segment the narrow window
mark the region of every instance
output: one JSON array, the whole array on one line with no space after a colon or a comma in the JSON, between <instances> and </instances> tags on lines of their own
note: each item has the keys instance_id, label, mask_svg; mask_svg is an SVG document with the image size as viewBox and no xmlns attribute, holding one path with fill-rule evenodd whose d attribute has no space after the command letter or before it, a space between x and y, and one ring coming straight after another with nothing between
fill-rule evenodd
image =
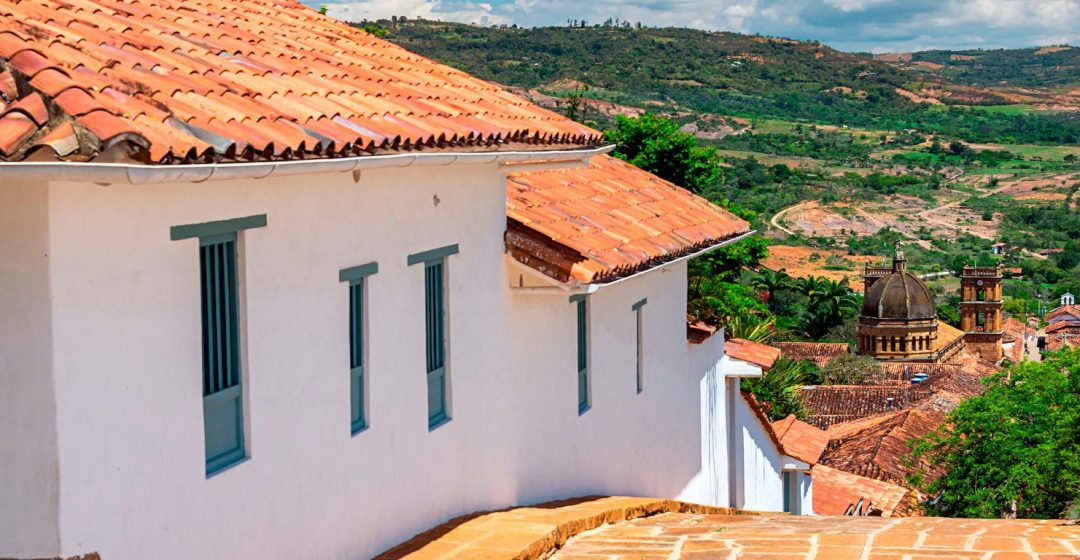
<instances>
[{"instance_id":1,"label":"narrow window","mask_svg":"<svg viewBox=\"0 0 1080 560\"><path fill-rule=\"evenodd\" d=\"M349 286L349 324L350 346L350 365L351 428L353 435L366 428L364 376L364 281L361 279Z\"/></svg>"},{"instance_id":2,"label":"narrow window","mask_svg":"<svg viewBox=\"0 0 1080 560\"><path fill-rule=\"evenodd\" d=\"M636 363L636 390L639 395L643 390L644 358L644 350L643 337L644 323L643 310L647 300L643 299L631 307L635 313Z\"/></svg>"},{"instance_id":3,"label":"narrow window","mask_svg":"<svg viewBox=\"0 0 1080 560\"><path fill-rule=\"evenodd\" d=\"M425 267L426 346L428 413L429 428L436 426L448 420L446 403L445 324L444 271L443 261L428 262Z\"/></svg>"},{"instance_id":4,"label":"narrow window","mask_svg":"<svg viewBox=\"0 0 1080 560\"><path fill-rule=\"evenodd\" d=\"M365 310L367 277L379 271L377 262L340 271L339 276L340 281L349 283L349 313L350 381L350 420L351 432L354 436L368 427L367 408L367 392L365 372L366 350L366 317Z\"/></svg>"},{"instance_id":5,"label":"narrow window","mask_svg":"<svg viewBox=\"0 0 1080 560\"><path fill-rule=\"evenodd\" d=\"M572 299L576 306L577 346L577 369L578 391L578 404L579 414L586 412L590 406L588 363L587 309L587 299L583 296L577 296Z\"/></svg>"},{"instance_id":6,"label":"narrow window","mask_svg":"<svg viewBox=\"0 0 1080 560\"><path fill-rule=\"evenodd\" d=\"M198 238L199 248L202 340L202 385L203 391L205 470L207 477L246 458L242 380L240 315L239 310L240 294L238 263L238 232L267 226L267 215L254 215L230 220L175 226L170 229L170 238L175 241Z\"/></svg>"},{"instance_id":7,"label":"narrow window","mask_svg":"<svg viewBox=\"0 0 1080 560\"><path fill-rule=\"evenodd\" d=\"M245 458L238 310L238 285L236 249L237 236L234 232L201 238L200 243L202 322L203 393L206 466L207 476Z\"/></svg>"},{"instance_id":8,"label":"narrow window","mask_svg":"<svg viewBox=\"0 0 1080 560\"><path fill-rule=\"evenodd\" d=\"M423 264L425 276L425 334L428 419L430 431L450 420L449 394L450 390L450 380L447 370L447 348L446 319L448 312L446 293L446 258L459 252L457 244L412 255L407 258L408 265Z\"/></svg>"}]
</instances>

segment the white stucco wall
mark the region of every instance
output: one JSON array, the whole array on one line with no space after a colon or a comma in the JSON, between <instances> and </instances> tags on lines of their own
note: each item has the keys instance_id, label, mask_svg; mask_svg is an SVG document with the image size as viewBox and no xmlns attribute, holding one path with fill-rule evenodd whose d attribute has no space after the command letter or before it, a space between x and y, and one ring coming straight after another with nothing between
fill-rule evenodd
<instances>
[{"instance_id":1,"label":"white stucco wall","mask_svg":"<svg viewBox=\"0 0 1080 560\"><path fill-rule=\"evenodd\" d=\"M727 372L724 368L724 334L721 330L700 344L690 346L689 365L690 377L699 377L699 409L701 445L701 468L676 498L689 502L726 507L731 505L729 464L733 454L729 449L729 429L728 387L731 382L725 376Z\"/></svg>"},{"instance_id":2,"label":"white stucco wall","mask_svg":"<svg viewBox=\"0 0 1080 560\"><path fill-rule=\"evenodd\" d=\"M813 498L812 471L799 471L797 474L797 481L799 497L799 514L804 515L815 515L813 508Z\"/></svg>"},{"instance_id":3,"label":"white stucco wall","mask_svg":"<svg viewBox=\"0 0 1080 560\"><path fill-rule=\"evenodd\" d=\"M509 297L508 327L512 335L509 372L515 383L516 411L506 415L513 420L515 436L527 440L516 446L520 503L581 494L622 494L673 497L680 493L701 470L700 412L697 406L704 371L690 372L685 329L686 264L676 264L603 289L588 297L589 353L591 408L580 416L577 411L575 306L570 303L567 295L537 295L513 294ZM644 313L644 392L636 393L635 316L631 305L647 297Z\"/></svg>"},{"instance_id":4,"label":"white stucco wall","mask_svg":"<svg viewBox=\"0 0 1080 560\"><path fill-rule=\"evenodd\" d=\"M48 190L46 186L0 179L0 556L40 557L55 556L59 553L57 447L53 388L49 270L50 263Z\"/></svg>"},{"instance_id":5,"label":"white stucco wall","mask_svg":"<svg viewBox=\"0 0 1080 560\"><path fill-rule=\"evenodd\" d=\"M33 444L47 451L26 464L59 466L59 503L42 505L42 532L26 540L58 543L60 556L97 551L110 560L192 558L365 558L453 516L484 509L592 493L677 496L702 476L701 391L710 356L699 355L691 365L685 337L686 265L676 263L590 295L591 410L578 416L574 308L565 296L512 294L503 260L504 180L494 166L459 166L365 171L358 185L349 174L198 184L130 186L59 183L48 187L49 216L34 216L38 240L50 244L56 433ZM169 227L266 213L269 226L241 234L243 353L246 440L250 459L208 479L204 476L198 240L170 241ZM448 258L448 350L452 421L428 431L424 357L423 269L406 265L406 255L457 243L461 253ZM375 261L380 271L368 281L368 430L349 436L347 287L338 281L338 270ZM635 393L634 303L646 297L644 392ZM51 398L49 367L44 365L30 394ZM53 409L46 409L33 432L47 434ZM47 321L36 341L47 359ZM32 346L14 358L24 364L36 357ZM38 287L32 300L49 301ZM713 365L723 349L711 346ZM5 471L0 488L13 484Z\"/></svg>"},{"instance_id":6,"label":"white stucco wall","mask_svg":"<svg viewBox=\"0 0 1080 560\"><path fill-rule=\"evenodd\" d=\"M736 463L740 469L739 478L743 484L736 489L736 508L758 511L783 511L783 497L781 473L782 465L782 454L772 441L761 422L744 398L737 396L734 400L736 408L737 430L738 436L736 442Z\"/></svg>"}]
</instances>

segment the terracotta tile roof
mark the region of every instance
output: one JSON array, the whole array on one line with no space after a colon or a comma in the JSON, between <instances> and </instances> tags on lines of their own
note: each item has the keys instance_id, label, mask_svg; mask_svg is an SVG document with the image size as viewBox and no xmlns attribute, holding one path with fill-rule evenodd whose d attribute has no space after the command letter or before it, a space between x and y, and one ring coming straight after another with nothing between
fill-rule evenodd
<instances>
[{"instance_id":1,"label":"terracotta tile roof","mask_svg":"<svg viewBox=\"0 0 1080 560\"><path fill-rule=\"evenodd\" d=\"M881 511L881 517L903 517L911 514L916 504L916 496L914 492L901 486L887 482L871 479L818 464L812 469L813 487L813 504L814 512L820 515L844 515L847 510L863 499L863 508L871 507Z\"/></svg>"},{"instance_id":2,"label":"terracotta tile roof","mask_svg":"<svg viewBox=\"0 0 1080 560\"><path fill-rule=\"evenodd\" d=\"M1048 336L1046 338L1046 351L1055 351L1060 350L1066 347L1073 347L1080 346L1080 333L1073 333L1064 333Z\"/></svg>"},{"instance_id":3,"label":"terracotta tile roof","mask_svg":"<svg viewBox=\"0 0 1080 560\"><path fill-rule=\"evenodd\" d=\"M779 349L762 343L741 339L734 338L725 341L725 354L731 358L750 363L765 370L769 369L776 361L780 357L781 353Z\"/></svg>"},{"instance_id":4,"label":"terracotta tile roof","mask_svg":"<svg viewBox=\"0 0 1080 560\"><path fill-rule=\"evenodd\" d=\"M1055 322L1046 327L1044 332L1047 334L1051 334L1059 332L1059 331L1076 330L1080 331L1080 324L1068 322L1063 320Z\"/></svg>"},{"instance_id":5,"label":"terracotta tile roof","mask_svg":"<svg viewBox=\"0 0 1080 560\"><path fill-rule=\"evenodd\" d=\"M53 159L163 163L334 157L413 149L468 146L495 149L507 143L590 146L601 141L600 133L532 104L492 84L424 58L308 8L293 0L25 0L0 2L0 160Z\"/></svg>"},{"instance_id":6,"label":"terracotta tile roof","mask_svg":"<svg viewBox=\"0 0 1080 560\"><path fill-rule=\"evenodd\" d=\"M827 429L832 425L862 418L873 415L905 408L911 404L928 396L932 393L924 384L914 385L897 383L889 385L865 386L816 386L804 387L800 393L803 404L808 409L807 422L822 429Z\"/></svg>"},{"instance_id":7,"label":"terracotta tile roof","mask_svg":"<svg viewBox=\"0 0 1080 560\"><path fill-rule=\"evenodd\" d=\"M937 338L932 342L931 349L933 353L943 352L963 338L964 332L944 322L938 322L938 329Z\"/></svg>"},{"instance_id":8,"label":"terracotta tile roof","mask_svg":"<svg viewBox=\"0 0 1080 560\"><path fill-rule=\"evenodd\" d=\"M1008 317L1002 324L1005 342L1014 341L1022 340L1026 332L1026 325L1022 322L1013 317Z\"/></svg>"},{"instance_id":9,"label":"terracotta tile roof","mask_svg":"<svg viewBox=\"0 0 1080 560\"><path fill-rule=\"evenodd\" d=\"M829 442L820 462L825 465L870 478L901 484L911 471L905 464L905 459L911 452L910 442L929 433L941 425L947 416L942 411L911 409L888 413L830 427L828 431ZM940 470L927 463L914 466L933 479L940 475Z\"/></svg>"},{"instance_id":10,"label":"terracotta tile roof","mask_svg":"<svg viewBox=\"0 0 1080 560\"><path fill-rule=\"evenodd\" d=\"M807 422L823 429L828 429L833 425L887 412L893 412L923 403L936 410L949 411L962 401L982 393L986 389L981 380L1001 370L997 365L977 358L961 354L953 358L953 362L944 364L920 363L881 363L891 382L882 385L834 386L810 386L801 388L800 397L808 411ZM913 385L908 380L915 373L925 373L929 375L928 381Z\"/></svg>"},{"instance_id":11,"label":"terracotta tile roof","mask_svg":"<svg viewBox=\"0 0 1080 560\"><path fill-rule=\"evenodd\" d=\"M779 342L774 345L781 349L783 355L796 361L808 360L820 367L824 367L829 360L850 351L849 345L845 343L792 342Z\"/></svg>"},{"instance_id":12,"label":"terracotta tile roof","mask_svg":"<svg viewBox=\"0 0 1080 560\"><path fill-rule=\"evenodd\" d=\"M826 432L799 420L793 414L785 418L772 423L772 427L780 441L785 454L812 465L818 463L828 443L828 436Z\"/></svg>"},{"instance_id":13,"label":"terracotta tile roof","mask_svg":"<svg viewBox=\"0 0 1080 560\"><path fill-rule=\"evenodd\" d=\"M687 324L687 341L693 344L700 344L708 339L719 330L718 328L701 321Z\"/></svg>"},{"instance_id":14,"label":"terracotta tile roof","mask_svg":"<svg viewBox=\"0 0 1080 560\"><path fill-rule=\"evenodd\" d=\"M880 365L884 373L883 378L892 382L907 382L913 376L917 374L925 374L931 377L954 373L962 369L962 365L952 363L906 362L881 362Z\"/></svg>"},{"instance_id":15,"label":"terracotta tile roof","mask_svg":"<svg viewBox=\"0 0 1080 560\"><path fill-rule=\"evenodd\" d=\"M507 182L507 248L515 259L561 282L603 283L647 269L749 232L751 228L747 222L684 189L624 162L606 155L593 157L588 167L581 168L518 172L509 174Z\"/></svg>"},{"instance_id":16,"label":"terracotta tile roof","mask_svg":"<svg viewBox=\"0 0 1080 560\"><path fill-rule=\"evenodd\" d=\"M1070 320L1074 321L1080 318L1080 306L1076 305L1066 305L1064 306L1058 307L1046 314L1045 319L1046 323L1056 323L1055 319L1061 317L1065 317L1065 320Z\"/></svg>"}]
</instances>

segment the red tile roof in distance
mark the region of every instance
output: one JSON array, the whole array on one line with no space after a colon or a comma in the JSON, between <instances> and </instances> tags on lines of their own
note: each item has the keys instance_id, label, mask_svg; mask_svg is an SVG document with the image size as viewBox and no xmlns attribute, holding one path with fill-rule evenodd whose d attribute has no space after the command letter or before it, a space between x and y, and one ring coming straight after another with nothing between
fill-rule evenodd
<instances>
[{"instance_id":1,"label":"red tile roof in distance","mask_svg":"<svg viewBox=\"0 0 1080 560\"><path fill-rule=\"evenodd\" d=\"M587 167L579 168L516 172L507 175L507 249L515 259L560 282L605 283L661 264L749 232L750 224L687 190L613 157L603 155L593 157Z\"/></svg>"},{"instance_id":2,"label":"red tile roof in distance","mask_svg":"<svg viewBox=\"0 0 1080 560\"><path fill-rule=\"evenodd\" d=\"M881 517L904 517L915 513L916 496L914 492L898 485L868 478L821 465L817 465L812 469L813 485L813 508L815 513L821 515L843 515L852 506L863 500L863 508L870 507L881 512Z\"/></svg>"},{"instance_id":3,"label":"red tile roof in distance","mask_svg":"<svg viewBox=\"0 0 1080 560\"><path fill-rule=\"evenodd\" d=\"M782 353L790 359L798 361L807 360L812 362L819 367L823 367L833 358L850 352L849 344L845 343L794 342L779 342L775 345L781 349Z\"/></svg>"},{"instance_id":4,"label":"red tile roof in distance","mask_svg":"<svg viewBox=\"0 0 1080 560\"><path fill-rule=\"evenodd\" d=\"M941 467L923 460L909 467L905 462L912 450L911 445L914 440L928 434L943 424L946 418L944 411L907 409L902 411L894 412L832 426L827 432L830 442L820 462L825 465L870 478L898 484L902 484L913 468L920 470L929 482L941 476Z\"/></svg>"},{"instance_id":5,"label":"red tile roof in distance","mask_svg":"<svg viewBox=\"0 0 1080 560\"><path fill-rule=\"evenodd\" d=\"M497 86L412 53L290 0L0 0L0 161L65 159L151 163L186 163L340 157L416 149L462 147L495 149L508 145L586 146L600 143L600 133L512 95Z\"/></svg>"},{"instance_id":6,"label":"red tile roof in distance","mask_svg":"<svg viewBox=\"0 0 1080 560\"><path fill-rule=\"evenodd\" d=\"M777 348L764 344L743 339L734 338L725 341L725 354L730 357L742 361L747 362L766 370L772 367L772 366L781 355L781 351Z\"/></svg>"},{"instance_id":7,"label":"red tile roof in distance","mask_svg":"<svg viewBox=\"0 0 1080 560\"><path fill-rule=\"evenodd\" d=\"M825 431L799 420L793 415L789 416L772 423L772 427L780 441L786 454L794 458L812 465L818 463L829 442L829 437Z\"/></svg>"}]
</instances>

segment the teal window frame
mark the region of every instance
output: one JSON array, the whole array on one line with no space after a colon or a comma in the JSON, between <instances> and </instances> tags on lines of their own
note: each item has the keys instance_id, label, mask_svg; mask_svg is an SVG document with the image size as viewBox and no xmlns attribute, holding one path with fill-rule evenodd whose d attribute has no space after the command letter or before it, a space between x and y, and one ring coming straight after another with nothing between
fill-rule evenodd
<instances>
[{"instance_id":1,"label":"teal window frame","mask_svg":"<svg viewBox=\"0 0 1080 560\"><path fill-rule=\"evenodd\" d=\"M584 295L576 295L570 297L570 302L575 304L577 372L578 404L578 414L582 415L590 409L592 401L588 362L589 358L588 344L589 340L588 333L588 298Z\"/></svg>"},{"instance_id":2,"label":"teal window frame","mask_svg":"<svg viewBox=\"0 0 1080 560\"><path fill-rule=\"evenodd\" d=\"M406 262L410 266L423 264L425 289L425 336L428 424L429 432L451 421L450 402L450 381L447 356L448 352L446 329L448 314L448 304L446 295L447 273L447 261L449 256L459 253L459 247L457 244L409 255Z\"/></svg>"},{"instance_id":3,"label":"teal window frame","mask_svg":"<svg viewBox=\"0 0 1080 560\"><path fill-rule=\"evenodd\" d=\"M647 303L647 297L634 304L631 308L635 315L635 355L636 377L636 393L641 394L644 389L643 383L644 371L644 307Z\"/></svg>"},{"instance_id":4,"label":"teal window frame","mask_svg":"<svg viewBox=\"0 0 1080 560\"><path fill-rule=\"evenodd\" d=\"M247 459L243 394L242 336L240 310L241 297L240 286L239 231L267 226L266 215L258 215L238 219L172 227L169 234L172 240L199 239L199 251L203 408L205 475L209 477Z\"/></svg>"},{"instance_id":5,"label":"teal window frame","mask_svg":"<svg viewBox=\"0 0 1080 560\"><path fill-rule=\"evenodd\" d=\"M355 436L369 427L367 379L365 374L367 354L367 279L378 271L378 264L374 262L339 271L339 281L348 283L349 297L349 318L350 392L350 424L351 434Z\"/></svg>"}]
</instances>

